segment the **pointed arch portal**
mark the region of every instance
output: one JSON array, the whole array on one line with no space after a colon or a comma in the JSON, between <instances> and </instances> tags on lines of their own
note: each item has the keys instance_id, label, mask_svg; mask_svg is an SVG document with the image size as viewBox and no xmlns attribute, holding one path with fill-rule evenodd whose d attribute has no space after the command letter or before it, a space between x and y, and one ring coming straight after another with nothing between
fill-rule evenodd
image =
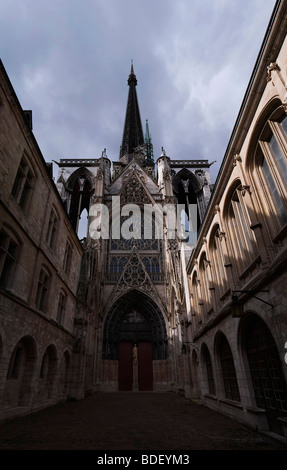
<instances>
[{"instance_id":1,"label":"pointed arch portal","mask_svg":"<svg viewBox=\"0 0 287 470\"><path fill-rule=\"evenodd\" d=\"M203 213L201 213L201 202L203 198L203 189L202 191L203 184L200 180L196 175L186 168L182 168L176 175L173 179L173 186L175 195L177 199L177 203L185 206L186 217L189 217L189 204L197 204L197 227L200 227L201 220L203 216Z\"/></svg>"},{"instance_id":2,"label":"pointed arch portal","mask_svg":"<svg viewBox=\"0 0 287 470\"><path fill-rule=\"evenodd\" d=\"M135 389L135 382L139 390L153 390L153 360L167 360L168 352L167 336L165 323L163 315L156 303L148 296L140 291L133 289L119 298L112 307L106 319L104 327L103 346L103 359L114 360L118 360L118 368L119 372L118 379L119 390L131 390Z\"/></svg>"},{"instance_id":3,"label":"pointed arch portal","mask_svg":"<svg viewBox=\"0 0 287 470\"><path fill-rule=\"evenodd\" d=\"M90 199L92 192L93 184L93 180L91 172L85 167L81 167L71 174L67 182L67 188L69 195L70 200L68 210L69 216L72 224L74 228L78 235L79 223L84 210L86 210L89 214L90 203Z\"/></svg>"}]
</instances>

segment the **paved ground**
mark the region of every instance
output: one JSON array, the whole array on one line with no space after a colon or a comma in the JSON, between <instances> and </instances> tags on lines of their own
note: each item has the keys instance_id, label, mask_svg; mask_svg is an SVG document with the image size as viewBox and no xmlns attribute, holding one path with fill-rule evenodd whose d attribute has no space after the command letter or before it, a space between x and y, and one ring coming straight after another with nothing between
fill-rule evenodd
<instances>
[{"instance_id":1,"label":"paved ground","mask_svg":"<svg viewBox=\"0 0 287 470\"><path fill-rule=\"evenodd\" d=\"M180 395L173 393L128 393L99 393L77 402L66 402L25 417L15 419L0 426L0 450L168 450L178 450L182 451L195 450L287 450L287 447L267 436L253 431L203 406L195 404Z\"/></svg>"}]
</instances>

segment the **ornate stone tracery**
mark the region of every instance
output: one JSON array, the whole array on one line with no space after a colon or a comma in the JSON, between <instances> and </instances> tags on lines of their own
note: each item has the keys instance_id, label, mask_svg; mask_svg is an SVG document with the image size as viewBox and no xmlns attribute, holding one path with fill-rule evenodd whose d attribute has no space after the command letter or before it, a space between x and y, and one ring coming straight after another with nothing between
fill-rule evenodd
<instances>
[{"instance_id":1,"label":"ornate stone tracery","mask_svg":"<svg viewBox=\"0 0 287 470\"><path fill-rule=\"evenodd\" d=\"M127 268L126 268L122 277L122 281L129 287L141 286L146 280L146 273L143 268L142 264L141 264L139 259L138 256L134 255L130 258Z\"/></svg>"},{"instance_id":2,"label":"ornate stone tracery","mask_svg":"<svg viewBox=\"0 0 287 470\"><path fill-rule=\"evenodd\" d=\"M126 176L126 180L122 189L120 192L121 204L126 204L130 203L137 204L145 204L143 203L149 204L151 203L151 199L148 195L144 186L144 180L139 177L135 168L133 168Z\"/></svg>"}]
</instances>

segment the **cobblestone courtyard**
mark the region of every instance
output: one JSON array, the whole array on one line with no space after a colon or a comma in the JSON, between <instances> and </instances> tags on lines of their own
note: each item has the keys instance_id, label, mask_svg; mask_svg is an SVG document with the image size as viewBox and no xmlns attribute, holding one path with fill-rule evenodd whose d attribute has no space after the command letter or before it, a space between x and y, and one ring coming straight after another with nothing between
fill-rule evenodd
<instances>
[{"instance_id":1,"label":"cobblestone courtyard","mask_svg":"<svg viewBox=\"0 0 287 470\"><path fill-rule=\"evenodd\" d=\"M64 402L52 407L24 417L15 419L0 426L0 450L166 450L287 450L286 446L266 435L251 430L240 424L205 407L194 403L175 393L140 393L98 393L78 402Z\"/></svg>"}]
</instances>

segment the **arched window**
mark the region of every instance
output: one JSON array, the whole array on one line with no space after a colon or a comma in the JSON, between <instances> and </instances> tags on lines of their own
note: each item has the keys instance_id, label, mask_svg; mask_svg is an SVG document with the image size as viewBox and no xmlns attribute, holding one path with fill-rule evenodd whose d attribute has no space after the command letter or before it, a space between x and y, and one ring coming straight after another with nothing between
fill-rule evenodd
<instances>
[{"instance_id":1,"label":"arched window","mask_svg":"<svg viewBox=\"0 0 287 470\"><path fill-rule=\"evenodd\" d=\"M125 265L127 261L127 257L121 256L123 257L119 257L113 256L110 260L108 278L110 281L114 281L118 280L120 276L124 269Z\"/></svg>"},{"instance_id":2,"label":"arched window","mask_svg":"<svg viewBox=\"0 0 287 470\"><path fill-rule=\"evenodd\" d=\"M67 185L69 196L68 212L73 226L79 237L79 238L86 237L87 233L87 217L89 212L90 206L90 201L91 193L93 186L92 182L93 180L91 172L85 168L81 168L72 173L67 182ZM79 230L79 229L81 229L81 234Z\"/></svg>"},{"instance_id":3,"label":"arched window","mask_svg":"<svg viewBox=\"0 0 287 470\"><path fill-rule=\"evenodd\" d=\"M210 248L211 264L212 274L214 285L215 291L219 293L219 295L223 294L227 288L227 279L224 256L223 249L222 245L225 234L222 233L218 225L216 225L211 234L209 248Z\"/></svg>"},{"instance_id":4,"label":"arched window","mask_svg":"<svg viewBox=\"0 0 287 470\"><path fill-rule=\"evenodd\" d=\"M181 205L185 212L185 216L182 222L185 226L186 231L189 231L190 227L187 221L191 214L190 215L189 205L193 204L197 206L196 215L197 219L192 225L192 221L190 221L193 231L197 232L204 215L206 208L206 201L204 201L203 190L203 181L192 172L186 168L183 168L177 173L173 179L173 184L174 192L176 196L177 200L177 204Z\"/></svg>"},{"instance_id":5,"label":"arched window","mask_svg":"<svg viewBox=\"0 0 287 470\"><path fill-rule=\"evenodd\" d=\"M253 155L256 157L252 159L251 171L251 175L258 193L260 195L259 202L261 208L267 219L267 222L273 235L277 234L279 230L287 223L287 126L287 117L281 107L276 109L265 123L260 133L255 144Z\"/></svg>"},{"instance_id":6,"label":"arched window","mask_svg":"<svg viewBox=\"0 0 287 470\"><path fill-rule=\"evenodd\" d=\"M88 227L88 217L89 217L87 209L85 207L81 213L79 217L78 225L77 234L80 240L87 237Z\"/></svg>"},{"instance_id":7,"label":"arched window","mask_svg":"<svg viewBox=\"0 0 287 470\"><path fill-rule=\"evenodd\" d=\"M225 395L227 397L225 398L240 402L240 398L237 380L232 353L228 342L225 336L223 334L220 339L219 350L219 355L222 373L223 383L224 383Z\"/></svg>"},{"instance_id":8,"label":"arched window","mask_svg":"<svg viewBox=\"0 0 287 470\"><path fill-rule=\"evenodd\" d=\"M192 293L191 291L192 299L192 304L195 316L196 315L198 315L198 320L201 320L201 317L199 317L200 311L200 301L199 282L196 270L192 276Z\"/></svg>"},{"instance_id":9,"label":"arched window","mask_svg":"<svg viewBox=\"0 0 287 470\"><path fill-rule=\"evenodd\" d=\"M148 272L151 278L154 282L160 281L161 279L160 268L159 259L155 257L144 257L142 260L147 272Z\"/></svg>"},{"instance_id":10,"label":"arched window","mask_svg":"<svg viewBox=\"0 0 287 470\"><path fill-rule=\"evenodd\" d=\"M233 256L241 270L245 268L250 263L254 260L256 251L256 242L254 234L250 227L251 224L247 208L245 203L243 194L244 194L242 186L239 181L237 185L231 194L225 214L229 238L233 251Z\"/></svg>"},{"instance_id":11,"label":"arched window","mask_svg":"<svg viewBox=\"0 0 287 470\"><path fill-rule=\"evenodd\" d=\"M201 283L200 285L201 289L201 299L203 304L204 312L206 313L210 308L210 298L209 281L208 274L207 270L210 264L210 263L207 259L206 253L204 252L201 257L200 260L199 264L199 268Z\"/></svg>"}]
</instances>

